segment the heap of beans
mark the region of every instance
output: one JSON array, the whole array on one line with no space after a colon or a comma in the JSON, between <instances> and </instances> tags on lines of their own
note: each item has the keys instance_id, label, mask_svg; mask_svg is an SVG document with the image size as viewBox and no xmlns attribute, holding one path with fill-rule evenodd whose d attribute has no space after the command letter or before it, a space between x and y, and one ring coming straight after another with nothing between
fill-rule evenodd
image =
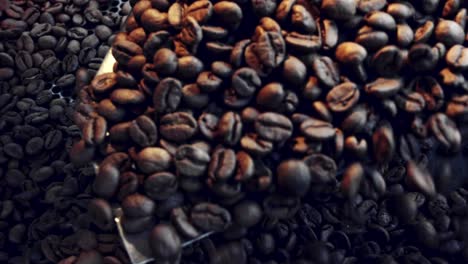
<instances>
[{"instance_id":1,"label":"heap of beans","mask_svg":"<svg viewBox=\"0 0 468 264\"><path fill-rule=\"evenodd\" d=\"M88 206L95 226L103 230L113 230L112 206L117 205L123 208L122 226L127 234L151 230L148 239L154 258L161 263L280 263L460 263L468 261L466 189L453 190L452 184L465 174L467 154L461 152L467 130L464 125L468 111L468 87L464 77L468 68L468 50L465 46L466 9L464 1L314 0L192 1L143 0L136 2L126 25L126 32L118 35L112 49L116 62L113 72L97 76L83 91L74 117L83 137L70 151L76 165L100 159L92 190L96 198ZM182 242L211 231L218 234L183 251Z\"/></svg>"},{"instance_id":2,"label":"heap of beans","mask_svg":"<svg viewBox=\"0 0 468 264\"><path fill-rule=\"evenodd\" d=\"M63 258L82 254L81 263L90 263L85 256L96 255L98 247L101 255L121 255L126 257L125 251L117 247L119 239L116 233L89 232L90 221L87 212L87 205L91 197L87 187L93 179L91 166L78 167L71 164L67 152L80 137L80 131L72 119L74 108L72 103L75 97L74 91L91 81L113 41L114 33L119 30L125 15L130 12L131 6L118 1L70 0L0 0L0 263L11 264L34 264L57 263Z\"/></svg>"}]
</instances>

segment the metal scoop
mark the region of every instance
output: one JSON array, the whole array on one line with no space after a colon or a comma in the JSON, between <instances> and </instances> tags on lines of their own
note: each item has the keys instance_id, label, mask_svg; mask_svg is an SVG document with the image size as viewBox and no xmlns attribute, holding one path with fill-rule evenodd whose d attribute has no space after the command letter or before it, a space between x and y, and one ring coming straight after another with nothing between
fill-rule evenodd
<instances>
[{"instance_id":1,"label":"metal scoop","mask_svg":"<svg viewBox=\"0 0 468 264\"><path fill-rule=\"evenodd\" d=\"M122 211L120 207L113 212L115 216L114 220L116 224L120 238L132 264L142 264L150 262L156 260L152 257L151 250L149 244L149 240L150 230L145 231L140 233L134 234L125 233L122 227L121 223ZM185 241L182 244L182 249L213 234L215 232L209 232L204 234L203 234L198 237L191 240Z\"/></svg>"}]
</instances>

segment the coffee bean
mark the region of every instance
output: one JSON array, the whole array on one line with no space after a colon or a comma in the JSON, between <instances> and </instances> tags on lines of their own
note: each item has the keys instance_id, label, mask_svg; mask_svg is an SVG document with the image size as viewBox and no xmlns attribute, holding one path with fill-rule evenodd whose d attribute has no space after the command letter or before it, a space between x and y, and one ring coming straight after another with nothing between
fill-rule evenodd
<instances>
[{"instance_id":1,"label":"coffee bean","mask_svg":"<svg viewBox=\"0 0 468 264\"><path fill-rule=\"evenodd\" d=\"M328 1L329 0L322 2L321 8L326 15L333 19L339 20L341 19L342 20L347 19L351 17L356 13L357 5L355 1L343 0L332 0Z\"/></svg>"},{"instance_id":2,"label":"coffee bean","mask_svg":"<svg viewBox=\"0 0 468 264\"><path fill-rule=\"evenodd\" d=\"M313 68L317 77L318 80L324 85L328 87L332 87L338 84L339 80L339 74L338 69L331 59L328 57L322 57L315 59L313 62Z\"/></svg>"},{"instance_id":3,"label":"coffee bean","mask_svg":"<svg viewBox=\"0 0 468 264\"><path fill-rule=\"evenodd\" d=\"M217 126L216 135L221 139L228 145L235 145L240 139L243 125L241 119L239 115L233 112L226 112L219 120Z\"/></svg>"},{"instance_id":4,"label":"coffee bean","mask_svg":"<svg viewBox=\"0 0 468 264\"><path fill-rule=\"evenodd\" d=\"M234 72L234 73L232 77L232 85L235 91L240 95L246 97L251 95L257 90L260 85L261 87L261 80L260 78L254 70L250 68L242 68Z\"/></svg>"},{"instance_id":5,"label":"coffee bean","mask_svg":"<svg viewBox=\"0 0 468 264\"><path fill-rule=\"evenodd\" d=\"M463 29L462 29L460 25L453 21L449 20L441 20L437 25L435 28L435 35L436 39L446 45L447 47L451 47L454 45L463 43L465 34Z\"/></svg>"},{"instance_id":6,"label":"coffee bean","mask_svg":"<svg viewBox=\"0 0 468 264\"><path fill-rule=\"evenodd\" d=\"M311 154L313 155L306 156L303 160L306 165L309 169L311 177L311 182L316 184L329 183L335 181L336 172L337 170L337 166L334 160L327 156L322 154Z\"/></svg>"},{"instance_id":7,"label":"coffee bean","mask_svg":"<svg viewBox=\"0 0 468 264\"><path fill-rule=\"evenodd\" d=\"M313 118L309 118L307 119L301 123L300 128L302 133L307 137L311 139L318 140L326 140L331 138L335 135L336 131L330 123L317 119Z\"/></svg>"},{"instance_id":8,"label":"coffee bean","mask_svg":"<svg viewBox=\"0 0 468 264\"><path fill-rule=\"evenodd\" d=\"M147 147L153 145L157 140L157 128L155 124L149 117L145 116L140 116L133 121L129 128L129 135L131 139L141 147Z\"/></svg>"},{"instance_id":9,"label":"coffee bean","mask_svg":"<svg viewBox=\"0 0 468 264\"><path fill-rule=\"evenodd\" d=\"M231 222L231 216L229 212L225 209L216 204L206 203L199 203L193 207L190 216L192 223L202 231L223 231Z\"/></svg>"},{"instance_id":10,"label":"coffee bean","mask_svg":"<svg viewBox=\"0 0 468 264\"><path fill-rule=\"evenodd\" d=\"M181 241L179 236L176 232L172 226L165 224L157 224L152 231L150 237L150 243L151 249L153 253L157 258L166 261L178 262L176 261L180 258L181 250Z\"/></svg>"},{"instance_id":11,"label":"coffee bean","mask_svg":"<svg viewBox=\"0 0 468 264\"><path fill-rule=\"evenodd\" d=\"M208 176L217 181L225 181L232 177L234 173L236 166L236 156L233 150L229 149L218 148L213 152L210 163L208 171Z\"/></svg>"},{"instance_id":12,"label":"coffee bean","mask_svg":"<svg viewBox=\"0 0 468 264\"><path fill-rule=\"evenodd\" d=\"M461 135L454 122L448 117L441 113L439 113L432 116L429 121L429 127L431 131L437 139L445 148L450 149L456 150L460 147Z\"/></svg>"},{"instance_id":13,"label":"coffee bean","mask_svg":"<svg viewBox=\"0 0 468 264\"><path fill-rule=\"evenodd\" d=\"M110 206L105 200L101 199L94 199L92 200L91 200L88 206L88 212L90 215L94 223L100 228L105 229L109 229L113 224L112 214L112 210Z\"/></svg>"},{"instance_id":14,"label":"coffee bean","mask_svg":"<svg viewBox=\"0 0 468 264\"><path fill-rule=\"evenodd\" d=\"M255 123L255 129L259 136L263 137L264 139L269 140L275 142L279 142L283 141L287 139L291 136L292 132L292 125L291 121L284 116L276 113L271 112L267 112L259 115Z\"/></svg>"},{"instance_id":15,"label":"coffee bean","mask_svg":"<svg viewBox=\"0 0 468 264\"><path fill-rule=\"evenodd\" d=\"M434 183L432 177L424 170L418 167L413 161L409 161L407 167L407 176L406 180L408 184L415 188L419 191L421 191L428 195L432 195L436 192Z\"/></svg>"},{"instance_id":16,"label":"coffee bean","mask_svg":"<svg viewBox=\"0 0 468 264\"><path fill-rule=\"evenodd\" d=\"M311 177L309 169L303 161L295 160L289 160L283 162L277 167L278 181L278 187L283 191L291 195L304 196L307 192L311 182Z\"/></svg>"},{"instance_id":17,"label":"coffee bean","mask_svg":"<svg viewBox=\"0 0 468 264\"><path fill-rule=\"evenodd\" d=\"M162 117L160 121L160 132L163 137L169 140L172 140L177 142L181 142L186 140L192 137L196 131L197 127L197 123L193 116L187 113L183 112L174 112L176 113L167 114Z\"/></svg>"},{"instance_id":18,"label":"coffee bean","mask_svg":"<svg viewBox=\"0 0 468 264\"><path fill-rule=\"evenodd\" d=\"M122 202L122 209L125 215L129 217L143 217L152 215L155 209L155 205L153 201L147 197L143 195L139 194L134 194L127 196Z\"/></svg>"},{"instance_id":19,"label":"coffee bean","mask_svg":"<svg viewBox=\"0 0 468 264\"><path fill-rule=\"evenodd\" d=\"M145 193L151 198L157 200L165 200L177 190L178 185L177 181L176 176L171 173L165 172L159 172L152 175L145 179L144 185Z\"/></svg>"},{"instance_id":20,"label":"coffee bean","mask_svg":"<svg viewBox=\"0 0 468 264\"><path fill-rule=\"evenodd\" d=\"M256 101L258 105L267 109L273 110L279 108L285 97L285 92L281 83L270 83L263 87L258 94L257 97Z\"/></svg>"},{"instance_id":21,"label":"coffee bean","mask_svg":"<svg viewBox=\"0 0 468 264\"><path fill-rule=\"evenodd\" d=\"M136 162L139 169L144 173L149 174L166 170L171 164L171 157L167 151L161 148L155 147L146 147L137 154L137 158Z\"/></svg>"},{"instance_id":22,"label":"coffee bean","mask_svg":"<svg viewBox=\"0 0 468 264\"><path fill-rule=\"evenodd\" d=\"M285 219L289 218L295 214L296 214L300 207L300 199L296 196L285 196L277 194L273 194L266 197L263 201L263 210L266 215L273 218L281 219Z\"/></svg>"},{"instance_id":23,"label":"coffee bean","mask_svg":"<svg viewBox=\"0 0 468 264\"><path fill-rule=\"evenodd\" d=\"M193 177L198 177L202 175L205 171L210 161L210 157L207 152L203 150L192 145L183 145L178 147L174 157L177 170L177 172L184 176Z\"/></svg>"},{"instance_id":24,"label":"coffee bean","mask_svg":"<svg viewBox=\"0 0 468 264\"><path fill-rule=\"evenodd\" d=\"M386 98L390 97L394 95L401 89L402 89L404 84L402 79L395 79L379 78L369 84L368 82L364 88L366 92L375 96L379 98Z\"/></svg>"},{"instance_id":25,"label":"coffee bean","mask_svg":"<svg viewBox=\"0 0 468 264\"><path fill-rule=\"evenodd\" d=\"M364 172L362 165L359 163L353 163L347 167L343 176L343 179L341 183L341 189L344 194L349 197L352 197L356 195L359 190L360 184L362 180Z\"/></svg>"},{"instance_id":26,"label":"coffee bean","mask_svg":"<svg viewBox=\"0 0 468 264\"><path fill-rule=\"evenodd\" d=\"M172 112L176 110L180 102L182 94L182 87L181 82L177 80L172 78L165 78L158 84L155 91L153 95L153 99L155 110L160 113L167 112Z\"/></svg>"}]
</instances>

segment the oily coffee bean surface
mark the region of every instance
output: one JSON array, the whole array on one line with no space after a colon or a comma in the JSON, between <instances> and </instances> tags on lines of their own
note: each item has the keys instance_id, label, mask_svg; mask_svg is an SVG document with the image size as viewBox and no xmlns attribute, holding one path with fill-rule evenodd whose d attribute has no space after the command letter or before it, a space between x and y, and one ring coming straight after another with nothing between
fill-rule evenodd
<instances>
[{"instance_id":1,"label":"oily coffee bean surface","mask_svg":"<svg viewBox=\"0 0 468 264\"><path fill-rule=\"evenodd\" d=\"M135 6L122 31L110 41L116 61L112 72L93 77L81 73L75 77L75 82L92 83L80 90L74 118L83 138L71 147L76 164L97 163L97 176L89 177L92 221L88 227L99 232L112 232L116 228L108 222L110 204L123 207L123 228L130 233L149 231L148 244L154 258L167 263L467 263L466 208L467 192L463 174L466 169L467 140L466 59L466 9L463 1L394 1L376 0L268 1L193 1L189 3L160 0L130 1ZM50 26L36 25L32 35L23 36L16 44L28 52L11 53L6 46L1 51L0 79L13 83L15 93L1 98L0 105L6 120L1 126L20 125L11 109L19 105L24 113L24 125L10 138L2 138L0 161L8 160L7 183L10 188L33 188L54 177L50 166L39 161L35 173L21 173L15 165L27 155L40 155L40 149L57 149L54 138L60 138L60 134L43 135L41 125L49 118L61 116L41 109L49 99L41 93L47 81L60 73L68 73L83 64L96 67L99 42L108 37L115 17L108 16L99 31L89 35L78 16L71 20L77 25L64 34ZM78 259L93 259L118 253L109 244L111 239L96 231L97 250L71 254ZM65 65L48 52L27 55L31 47L30 38L38 39L37 49L64 49L71 53ZM11 9L12 18L0 25L12 35L29 25L16 22L18 9ZM57 246L51 238L40 247L54 260ZM181 249L183 243L207 232L216 232L208 238ZM23 227L14 225L8 235L10 240L19 242ZM91 22L106 15L89 9L83 19ZM54 5L46 8L50 14L39 19L42 23L59 12ZM73 85L71 79L63 77L58 84L61 90ZM42 98L38 102L23 101L22 94ZM0 215L11 216L11 198ZM59 44L65 35L71 39L67 45ZM73 1L77 7L96 4ZM15 81L14 70L22 72Z\"/></svg>"}]
</instances>

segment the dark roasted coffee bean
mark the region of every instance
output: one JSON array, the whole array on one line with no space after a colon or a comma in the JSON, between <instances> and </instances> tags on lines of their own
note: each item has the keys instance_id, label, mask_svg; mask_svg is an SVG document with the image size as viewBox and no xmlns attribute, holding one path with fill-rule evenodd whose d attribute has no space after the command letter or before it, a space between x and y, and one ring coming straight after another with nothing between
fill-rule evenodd
<instances>
[{"instance_id":1,"label":"dark roasted coffee bean","mask_svg":"<svg viewBox=\"0 0 468 264\"><path fill-rule=\"evenodd\" d=\"M274 110L279 108L285 97L285 92L281 83L270 83L265 86L261 89L257 95L256 103L263 108L271 110Z\"/></svg>"},{"instance_id":2,"label":"dark roasted coffee bean","mask_svg":"<svg viewBox=\"0 0 468 264\"><path fill-rule=\"evenodd\" d=\"M255 129L259 136L267 140L275 142L279 142L284 141L289 138L292 134L293 127L291 121L283 115L271 112L267 112L259 115L255 122Z\"/></svg>"},{"instance_id":3,"label":"dark roasted coffee bean","mask_svg":"<svg viewBox=\"0 0 468 264\"><path fill-rule=\"evenodd\" d=\"M233 73L232 79L232 86L237 93L241 96L247 97L253 94L258 88L261 84L261 79L253 69L249 68L242 68Z\"/></svg>"},{"instance_id":4,"label":"dark roasted coffee bean","mask_svg":"<svg viewBox=\"0 0 468 264\"><path fill-rule=\"evenodd\" d=\"M216 136L220 138L224 142L229 145L235 145L240 139L243 125L241 119L239 115L233 112L226 112L219 120L217 125Z\"/></svg>"},{"instance_id":5,"label":"dark roasted coffee bean","mask_svg":"<svg viewBox=\"0 0 468 264\"><path fill-rule=\"evenodd\" d=\"M182 94L182 86L181 82L173 78L165 78L158 84L153 95L153 99L155 111L159 113L172 112L176 110L181 100Z\"/></svg>"},{"instance_id":6,"label":"dark roasted coffee bean","mask_svg":"<svg viewBox=\"0 0 468 264\"><path fill-rule=\"evenodd\" d=\"M180 58L179 57L177 64L178 65L177 72L177 76L184 79L191 79L196 77L203 69L203 62L198 58L194 56L185 56Z\"/></svg>"},{"instance_id":7,"label":"dark roasted coffee bean","mask_svg":"<svg viewBox=\"0 0 468 264\"><path fill-rule=\"evenodd\" d=\"M136 105L140 104L144 102L145 98L144 94L138 90L128 89L124 88L120 88L115 90L111 93L110 98L113 102L122 105Z\"/></svg>"},{"instance_id":8,"label":"dark roasted coffee bean","mask_svg":"<svg viewBox=\"0 0 468 264\"><path fill-rule=\"evenodd\" d=\"M309 169L303 161L295 160L289 160L283 162L277 167L278 187L287 194L291 195L304 196L307 192L309 188L311 181L311 177Z\"/></svg>"},{"instance_id":9,"label":"dark roasted coffee bean","mask_svg":"<svg viewBox=\"0 0 468 264\"><path fill-rule=\"evenodd\" d=\"M181 252L182 248L181 243L181 239L172 226L165 224L157 224L151 232L150 239L150 245L152 252L155 257L164 261L177 262L180 257Z\"/></svg>"},{"instance_id":10,"label":"dark roasted coffee bean","mask_svg":"<svg viewBox=\"0 0 468 264\"><path fill-rule=\"evenodd\" d=\"M225 181L232 177L235 171L236 165L236 156L233 150L229 149L219 148L213 152L208 170L208 176L213 179L217 181Z\"/></svg>"},{"instance_id":11,"label":"dark roasted coffee bean","mask_svg":"<svg viewBox=\"0 0 468 264\"><path fill-rule=\"evenodd\" d=\"M354 15L356 13L357 5L356 1L344 0L328 0L322 2L321 7L322 11L328 16L333 19L339 20L343 20L348 19Z\"/></svg>"},{"instance_id":12,"label":"dark roasted coffee bean","mask_svg":"<svg viewBox=\"0 0 468 264\"><path fill-rule=\"evenodd\" d=\"M334 136L336 132L331 123L326 122L318 119L313 118L309 118L307 119L301 123L300 128L302 133L307 137L314 140L325 140L330 139Z\"/></svg>"},{"instance_id":13,"label":"dark roasted coffee bean","mask_svg":"<svg viewBox=\"0 0 468 264\"><path fill-rule=\"evenodd\" d=\"M141 147L145 147L153 145L157 140L157 128L154 122L149 117L145 116L140 116L132 122L129 128L129 135L132 140Z\"/></svg>"},{"instance_id":14,"label":"dark roasted coffee bean","mask_svg":"<svg viewBox=\"0 0 468 264\"><path fill-rule=\"evenodd\" d=\"M435 35L436 39L444 44L448 47L453 47L451 46L459 44L463 43L465 33L463 29L460 25L455 22L451 20L442 20L437 23L437 25L435 28Z\"/></svg>"},{"instance_id":15,"label":"dark roasted coffee bean","mask_svg":"<svg viewBox=\"0 0 468 264\"><path fill-rule=\"evenodd\" d=\"M461 45L453 45L448 51L445 58L448 65L452 67L453 69L458 70L464 70L468 68L468 49Z\"/></svg>"},{"instance_id":16,"label":"dark roasted coffee bean","mask_svg":"<svg viewBox=\"0 0 468 264\"><path fill-rule=\"evenodd\" d=\"M144 183L144 187L146 195L153 199L158 200L162 200L166 199L171 195L176 192L178 185L176 176L171 173L165 172L160 172L151 175L146 179Z\"/></svg>"},{"instance_id":17,"label":"dark roasted coffee bean","mask_svg":"<svg viewBox=\"0 0 468 264\"><path fill-rule=\"evenodd\" d=\"M247 134L241 138L241 146L248 152L254 155L257 155L262 156L266 154L271 153L273 149L273 144L271 141L265 140L261 138L256 134Z\"/></svg>"},{"instance_id":18,"label":"dark roasted coffee bean","mask_svg":"<svg viewBox=\"0 0 468 264\"><path fill-rule=\"evenodd\" d=\"M343 112L348 110L352 108L357 102L359 100L360 94L359 90L357 88L356 84L350 82L346 82L334 87L327 95L326 99L327 99L328 106L332 111L337 112Z\"/></svg>"},{"instance_id":19,"label":"dark roasted coffee bean","mask_svg":"<svg viewBox=\"0 0 468 264\"><path fill-rule=\"evenodd\" d=\"M309 169L311 177L311 182L317 184L327 183L335 181L336 172L337 170L337 166L334 160L327 156L322 154L313 154L305 157L303 161Z\"/></svg>"},{"instance_id":20,"label":"dark roasted coffee bean","mask_svg":"<svg viewBox=\"0 0 468 264\"><path fill-rule=\"evenodd\" d=\"M379 78L374 81L370 83L367 83L364 88L366 92L379 98L386 98L390 97L394 95L401 89L402 89L404 84L402 79L395 79Z\"/></svg>"},{"instance_id":21,"label":"dark roasted coffee bean","mask_svg":"<svg viewBox=\"0 0 468 264\"><path fill-rule=\"evenodd\" d=\"M398 75L403 65L403 61L404 59L402 53L398 47L392 45L388 45L379 50L374 56L372 60L372 64L375 71L381 76L385 77L389 77Z\"/></svg>"},{"instance_id":22,"label":"dark roasted coffee bean","mask_svg":"<svg viewBox=\"0 0 468 264\"><path fill-rule=\"evenodd\" d=\"M417 190L422 192L428 195L433 195L436 191L434 183L432 177L428 172L423 169L418 167L413 161L409 161L407 167L407 176L406 181L409 185Z\"/></svg>"},{"instance_id":23,"label":"dark roasted coffee bean","mask_svg":"<svg viewBox=\"0 0 468 264\"><path fill-rule=\"evenodd\" d=\"M275 32L262 32L255 43L249 45L246 50L245 55L245 59L248 65L256 71L259 75L263 76L270 73L273 69L280 65L285 59L286 47L283 37L279 33Z\"/></svg>"},{"instance_id":24,"label":"dark roasted coffee bean","mask_svg":"<svg viewBox=\"0 0 468 264\"><path fill-rule=\"evenodd\" d=\"M263 209L265 214L270 217L278 219L287 219L296 214L300 207L300 199L296 196L285 196L277 194L273 194L266 197L263 201Z\"/></svg>"},{"instance_id":25,"label":"dark roasted coffee bean","mask_svg":"<svg viewBox=\"0 0 468 264\"><path fill-rule=\"evenodd\" d=\"M197 129L197 122L191 114L183 112L174 112L176 113L167 114L162 117L160 121L160 126L159 130L162 136L167 139L177 142L182 142L192 137L195 133Z\"/></svg>"},{"instance_id":26,"label":"dark roasted coffee bean","mask_svg":"<svg viewBox=\"0 0 468 264\"><path fill-rule=\"evenodd\" d=\"M381 163L388 162L392 158L395 147L395 141L392 128L389 124L385 124L376 129L372 137L373 144L374 156L377 162Z\"/></svg>"},{"instance_id":27,"label":"dark roasted coffee bean","mask_svg":"<svg viewBox=\"0 0 468 264\"><path fill-rule=\"evenodd\" d=\"M456 150L460 148L461 137L460 132L456 126L456 125L449 117L442 113L438 113L431 116L429 122L429 126L430 130L434 135L439 142L447 149Z\"/></svg>"},{"instance_id":28,"label":"dark roasted coffee bean","mask_svg":"<svg viewBox=\"0 0 468 264\"><path fill-rule=\"evenodd\" d=\"M171 157L169 153L165 150L161 148L155 147L146 147L137 154L137 158L136 163L137 167L144 173L149 174L158 172L163 171L169 168L171 164Z\"/></svg>"},{"instance_id":29,"label":"dark roasted coffee bean","mask_svg":"<svg viewBox=\"0 0 468 264\"><path fill-rule=\"evenodd\" d=\"M124 214L129 217L144 217L152 215L155 209L155 204L152 200L145 196L140 194L131 194L133 195L128 195L122 202L122 209Z\"/></svg>"},{"instance_id":30,"label":"dark roasted coffee bean","mask_svg":"<svg viewBox=\"0 0 468 264\"><path fill-rule=\"evenodd\" d=\"M332 87L338 84L339 80L339 73L337 67L329 57L322 57L314 60L313 64L313 68L317 77L321 83L322 83L328 87Z\"/></svg>"},{"instance_id":31,"label":"dark roasted coffee bean","mask_svg":"<svg viewBox=\"0 0 468 264\"><path fill-rule=\"evenodd\" d=\"M203 231L224 231L231 222L231 217L230 212L216 204L206 203L199 203L193 207L190 216L193 225L199 228Z\"/></svg>"},{"instance_id":32,"label":"dark roasted coffee bean","mask_svg":"<svg viewBox=\"0 0 468 264\"><path fill-rule=\"evenodd\" d=\"M205 171L210 161L210 157L207 152L193 145L183 145L178 147L174 156L174 160L177 172L184 176L191 177L197 177L202 175Z\"/></svg>"},{"instance_id":33,"label":"dark roasted coffee bean","mask_svg":"<svg viewBox=\"0 0 468 264\"><path fill-rule=\"evenodd\" d=\"M113 221L112 210L110 206L105 200L101 199L94 199L92 200L91 200L88 206L88 212L93 222L100 228L106 230L113 226Z\"/></svg>"},{"instance_id":34,"label":"dark roasted coffee bean","mask_svg":"<svg viewBox=\"0 0 468 264\"><path fill-rule=\"evenodd\" d=\"M93 184L93 189L96 194L101 197L107 198L112 196L116 191L118 187L120 174L119 168L124 167L128 160L128 155L122 152L118 152L110 155L104 160L100 166L97 174Z\"/></svg>"},{"instance_id":35,"label":"dark roasted coffee bean","mask_svg":"<svg viewBox=\"0 0 468 264\"><path fill-rule=\"evenodd\" d=\"M341 184L341 189L344 194L349 197L353 197L358 193L359 189L362 179L364 175L364 170L361 164L359 163L353 163L347 167L344 173L343 178Z\"/></svg>"}]
</instances>

